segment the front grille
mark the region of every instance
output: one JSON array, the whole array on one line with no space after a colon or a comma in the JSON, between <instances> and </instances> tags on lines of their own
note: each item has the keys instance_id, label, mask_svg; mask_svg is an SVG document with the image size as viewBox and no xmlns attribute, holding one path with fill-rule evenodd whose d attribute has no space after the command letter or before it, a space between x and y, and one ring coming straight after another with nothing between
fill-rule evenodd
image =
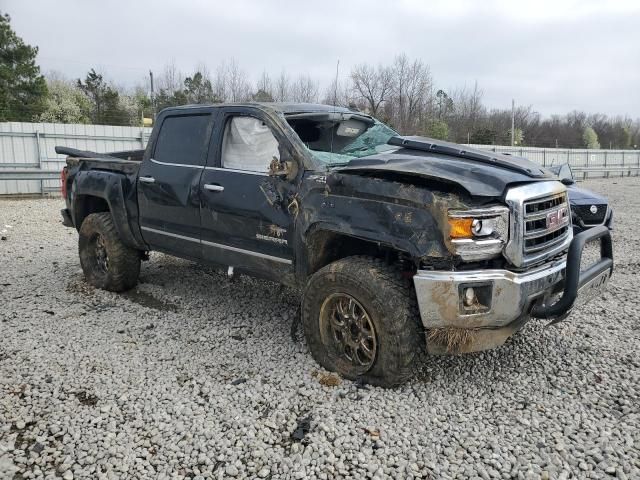
<instances>
[{"instance_id":1,"label":"front grille","mask_svg":"<svg viewBox=\"0 0 640 480\"><path fill-rule=\"evenodd\" d=\"M582 220L585 225L598 225L604 222L607 211L607 204L595 204L593 205L578 205L572 208L577 216ZM591 210L594 206L597 210L593 214Z\"/></svg>"},{"instance_id":2,"label":"front grille","mask_svg":"<svg viewBox=\"0 0 640 480\"><path fill-rule=\"evenodd\" d=\"M553 208L566 203L566 195L558 195L547 199L539 200L525 203L525 212L527 216L551 210Z\"/></svg>"},{"instance_id":3,"label":"front grille","mask_svg":"<svg viewBox=\"0 0 640 480\"><path fill-rule=\"evenodd\" d=\"M551 181L530 184L513 188L508 191L506 199L511 211L510 237L504 252L511 264L517 267L524 267L546 261L566 251L572 238L571 217L566 187L559 182Z\"/></svg>"},{"instance_id":4,"label":"front grille","mask_svg":"<svg viewBox=\"0 0 640 480\"><path fill-rule=\"evenodd\" d=\"M524 219L525 226L524 231L524 241L523 250L525 254L529 254L543 251L562 243L568 234L568 230L570 223L570 211L567 204L567 195L564 193L545 198L528 201L524 202L524 208L525 212Z\"/></svg>"}]
</instances>

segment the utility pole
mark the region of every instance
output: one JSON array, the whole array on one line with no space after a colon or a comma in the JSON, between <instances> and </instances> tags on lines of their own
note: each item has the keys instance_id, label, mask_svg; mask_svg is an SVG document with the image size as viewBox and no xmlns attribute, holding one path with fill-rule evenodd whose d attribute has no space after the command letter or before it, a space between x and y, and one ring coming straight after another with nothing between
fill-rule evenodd
<instances>
[{"instance_id":1,"label":"utility pole","mask_svg":"<svg viewBox=\"0 0 640 480\"><path fill-rule=\"evenodd\" d=\"M512 99L512 105L511 126L511 146L513 147L515 143L515 101L516 100Z\"/></svg>"},{"instance_id":2,"label":"utility pole","mask_svg":"<svg viewBox=\"0 0 640 480\"><path fill-rule=\"evenodd\" d=\"M155 120L156 114L155 107L154 88L153 73L150 69L149 71L150 79L150 92L152 111L153 119L155 123Z\"/></svg>"}]
</instances>

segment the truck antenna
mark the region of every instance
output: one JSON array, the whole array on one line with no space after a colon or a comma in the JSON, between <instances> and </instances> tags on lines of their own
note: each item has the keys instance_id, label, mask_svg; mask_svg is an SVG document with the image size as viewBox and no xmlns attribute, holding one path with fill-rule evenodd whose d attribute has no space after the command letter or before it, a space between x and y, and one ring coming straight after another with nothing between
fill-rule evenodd
<instances>
[{"instance_id":1,"label":"truck antenna","mask_svg":"<svg viewBox=\"0 0 640 480\"><path fill-rule=\"evenodd\" d=\"M333 103L334 109L333 114L334 112L334 119L337 112L337 93L338 87L339 65L339 58L337 61L336 70L336 74L334 88L334 96ZM331 131L331 137L330 152L333 153L334 130L336 128L332 126Z\"/></svg>"},{"instance_id":2,"label":"truck antenna","mask_svg":"<svg viewBox=\"0 0 640 480\"><path fill-rule=\"evenodd\" d=\"M339 68L339 58L337 61L336 70L336 74L334 88L334 107L337 106L337 94L338 88Z\"/></svg>"}]
</instances>

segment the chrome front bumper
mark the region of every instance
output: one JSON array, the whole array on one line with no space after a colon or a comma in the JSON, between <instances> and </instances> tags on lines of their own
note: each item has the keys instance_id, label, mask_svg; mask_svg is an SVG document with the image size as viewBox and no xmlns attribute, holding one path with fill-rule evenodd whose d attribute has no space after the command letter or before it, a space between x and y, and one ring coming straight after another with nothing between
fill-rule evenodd
<instances>
[{"instance_id":1,"label":"chrome front bumper","mask_svg":"<svg viewBox=\"0 0 640 480\"><path fill-rule=\"evenodd\" d=\"M453 271L449 272L420 270L413 278L422 321L425 329L442 328L496 328L508 325L528 311L531 304L536 300L551 294L562 285L566 261L562 261L525 273L517 273L506 270ZM488 293L484 308L466 308L462 300L462 292L469 287L476 289L485 289Z\"/></svg>"},{"instance_id":2,"label":"chrome front bumper","mask_svg":"<svg viewBox=\"0 0 640 480\"><path fill-rule=\"evenodd\" d=\"M565 259L550 263L523 273L518 273L506 270L445 271L431 271L419 270L413 278L423 326L427 331L427 349L436 353L459 353L483 350L500 345L531 317L547 319L555 323L564 319L578 301L583 303L599 295L605 288L613 272L613 253L610 232L604 225L580 233L573 238ZM585 270L581 270L582 255L586 242L600 241L601 258ZM472 302L465 302L465 291L473 288Z\"/></svg>"}]
</instances>

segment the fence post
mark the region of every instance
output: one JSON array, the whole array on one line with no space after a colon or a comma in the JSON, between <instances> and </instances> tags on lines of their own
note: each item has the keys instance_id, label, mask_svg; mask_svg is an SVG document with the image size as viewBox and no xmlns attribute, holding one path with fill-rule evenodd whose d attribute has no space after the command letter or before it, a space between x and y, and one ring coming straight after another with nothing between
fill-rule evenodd
<instances>
[{"instance_id":1,"label":"fence post","mask_svg":"<svg viewBox=\"0 0 640 480\"><path fill-rule=\"evenodd\" d=\"M37 157L38 157L37 161L38 165L38 169L42 170L42 159L40 143L40 135L38 130L35 131L36 147ZM44 188L44 182L41 178L39 183L40 187L40 193L43 197L45 193Z\"/></svg>"},{"instance_id":2,"label":"fence post","mask_svg":"<svg viewBox=\"0 0 640 480\"><path fill-rule=\"evenodd\" d=\"M607 152L605 149L604 154L604 160L605 174L606 178L609 178L609 171L607 170L608 166L607 156Z\"/></svg>"},{"instance_id":3,"label":"fence post","mask_svg":"<svg viewBox=\"0 0 640 480\"><path fill-rule=\"evenodd\" d=\"M38 159L37 164L38 162L38 168L42 169L42 160L40 142L40 135L38 130L35 131L36 145L36 150Z\"/></svg>"}]
</instances>

